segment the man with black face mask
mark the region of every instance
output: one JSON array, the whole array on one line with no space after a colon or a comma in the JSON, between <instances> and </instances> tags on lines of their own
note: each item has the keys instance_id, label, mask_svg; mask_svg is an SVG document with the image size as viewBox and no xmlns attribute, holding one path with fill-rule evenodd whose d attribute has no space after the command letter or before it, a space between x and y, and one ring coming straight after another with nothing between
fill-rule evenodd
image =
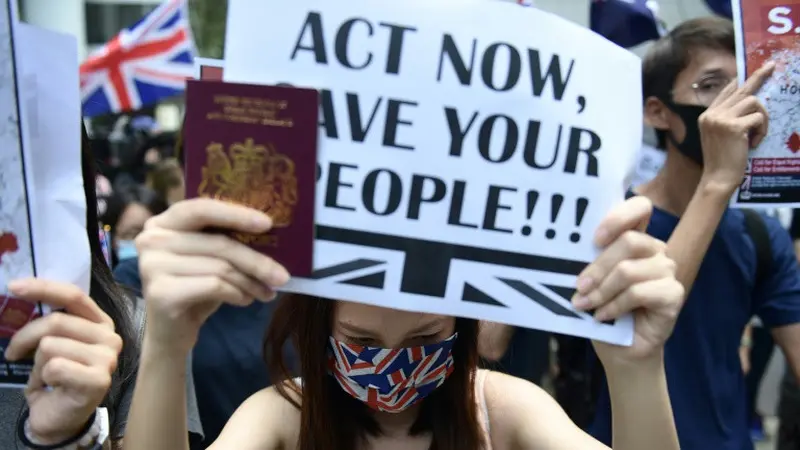
<instances>
[{"instance_id":1,"label":"man with black face mask","mask_svg":"<svg viewBox=\"0 0 800 450\"><path fill-rule=\"evenodd\" d=\"M703 18L685 22L654 44L642 62L645 122L657 130L660 145L667 153L665 164L653 180L636 188L636 194L649 197L656 206L647 232L667 242L669 255L677 262L677 278L686 286L687 298L673 334L665 348L666 374L682 450L748 450L753 448L749 432L745 383L738 351L745 326L755 314L773 333L776 342L782 347L795 374L800 374L800 275L789 235L776 220L727 208L734 190L742 183L749 151L765 137L768 121L767 113L754 95L772 74L773 66L765 65L743 84L738 86L733 23L723 18ZM609 395L601 390L595 419L590 432L610 446L612 430ZM591 305L592 295L580 300ZM768 268L763 267L765 249Z\"/></svg>"}]
</instances>

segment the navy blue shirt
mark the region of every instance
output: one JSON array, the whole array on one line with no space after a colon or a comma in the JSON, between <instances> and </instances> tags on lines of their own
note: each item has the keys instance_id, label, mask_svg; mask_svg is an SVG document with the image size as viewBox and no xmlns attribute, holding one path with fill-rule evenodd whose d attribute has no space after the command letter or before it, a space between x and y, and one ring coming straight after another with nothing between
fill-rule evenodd
<instances>
[{"instance_id":1,"label":"navy blue shirt","mask_svg":"<svg viewBox=\"0 0 800 450\"><path fill-rule=\"evenodd\" d=\"M548 372L550 364L550 334L543 331L516 327L511 338L505 354L498 363L490 363L489 366L494 370L509 374L515 377L527 380L541 386L544 375Z\"/></svg>"},{"instance_id":2,"label":"navy blue shirt","mask_svg":"<svg viewBox=\"0 0 800 450\"><path fill-rule=\"evenodd\" d=\"M772 271L761 286L755 288L756 256L754 243L746 231L743 212L729 209L724 215L702 263L696 280L665 349L665 361L668 387L682 450L752 450L746 401L745 386L738 351L744 328L753 315L758 315L766 327L777 327L800 322L800 274L789 235L774 218L764 218L772 244L773 260ZM608 391L604 384L599 399L595 422L589 431L606 445L611 445L611 411ZM678 218L656 208L648 228L648 234L666 242L678 223Z\"/></svg>"},{"instance_id":3,"label":"navy blue shirt","mask_svg":"<svg viewBox=\"0 0 800 450\"><path fill-rule=\"evenodd\" d=\"M205 437L203 444L193 444L192 449L204 448L214 442L230 417L242 402L253 394L269 385L269 379L262 355L263 339L274 309L274 302L266 303L255 302L248 307L237 307L223 304L201 327L193 353L193 374L199 414ZM118 282L140 294L141 282L138 267L138 259L122 261L115 269L114 274Z\"/></svg>"}]
</instances>

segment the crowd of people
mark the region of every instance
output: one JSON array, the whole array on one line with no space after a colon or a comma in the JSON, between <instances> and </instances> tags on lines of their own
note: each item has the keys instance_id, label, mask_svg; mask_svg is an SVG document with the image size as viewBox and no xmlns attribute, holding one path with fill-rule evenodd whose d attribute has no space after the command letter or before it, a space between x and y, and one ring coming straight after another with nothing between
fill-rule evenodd
<instances>
[{"instance_id":1,"label":"crowd of people","mask_svg":"<svg viewBox=\"0 0 800 450\"><path fill-rule=\"evenodd\" d=\"M782 392L779 450L800 449L800 397L795 380L800 374L800 272L792 238L800 240L800 213L789 231L769 215L727 207L743 177L749 151L764 137L770 120L755 94L775 67L768 63L742 84L737 83L734 30L728 19L708 17L686 21L654 44L642 62L644 122L655 130L665 163L653 179L631 189L627 200L605 217L594 238L602 252L578 277L573 305L606 321L632 312L635 325L634 345L625 347L462 318L393 310L334 299L279 293L291 275L273 259L208 228L260 233L270 229L271 219L259 211L210 199L183 200L182 134L162 133L150 117L120 118L109 137L90 139L84 128L82 156L93 279L88 296L71 286L38 279L13 281L8 288L18 298L47 303L61 310L31 322L15 335L5 353L11 362L33 356L35 365L25 392L0 388L0 444L35 449L86 448L164 449L451 450L513 449L736 450L753 449L754 394L774 340L788 361ZM542 388L547 377L553 380L551 394ZM105 258L100 237L110 245ZM558 344L552 361L551 343Z\"/></svg>"}]
</instances>

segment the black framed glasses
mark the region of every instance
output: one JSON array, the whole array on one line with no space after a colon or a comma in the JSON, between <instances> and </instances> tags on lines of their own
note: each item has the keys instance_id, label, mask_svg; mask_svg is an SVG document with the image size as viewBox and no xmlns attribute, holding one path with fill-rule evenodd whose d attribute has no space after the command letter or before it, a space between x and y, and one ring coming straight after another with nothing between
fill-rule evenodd
<instances>
[{"instance_id":1,"label":"black framed glasses","mask_svg":"<svg viewBox=\"0 0 800 450\"><path fill-rule=\"evenodd\" d=\"M721 92L733 79L725 76L715 75L711 75L702 78L691 85L691 87L700 105L707 106L713 102Z\"/></svg>"}]
</instances>

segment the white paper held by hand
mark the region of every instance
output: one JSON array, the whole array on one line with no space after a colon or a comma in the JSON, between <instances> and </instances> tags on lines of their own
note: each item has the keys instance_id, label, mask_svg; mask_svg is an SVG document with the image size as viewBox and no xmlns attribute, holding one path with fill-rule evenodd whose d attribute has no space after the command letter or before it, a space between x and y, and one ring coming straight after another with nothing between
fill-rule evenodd
<instances>
[{"instance_id":1,"label":"white paper held by hand","mask_svg":"<svg viewBox=\"0 0 800 450\"><path fill-rule=\"evenodd\" d=\"M77 43L74 37L21 23L17 27L19 58L24 82L25 110L29 125L30 149L28 163L32 176L35 205L32 224L37 275L46 279L74 284L88 293L91 273L90 249L86 229L86 205L81 164L81 127Z\"/></svg>"}]
</instances>

